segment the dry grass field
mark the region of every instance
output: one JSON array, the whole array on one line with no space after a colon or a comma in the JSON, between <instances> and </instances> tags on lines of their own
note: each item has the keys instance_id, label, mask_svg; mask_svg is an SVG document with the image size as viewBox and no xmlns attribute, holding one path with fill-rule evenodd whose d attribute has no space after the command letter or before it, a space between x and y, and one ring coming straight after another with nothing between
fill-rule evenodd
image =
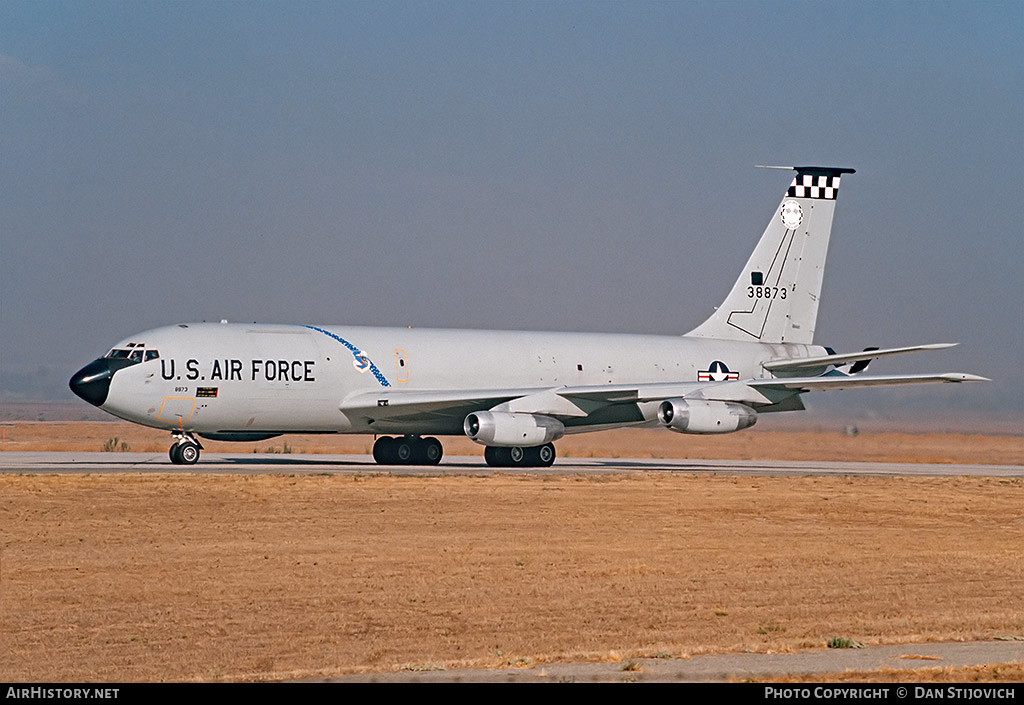
<instances>
[{"instance_id":1,"label":"dry grass field","mask_svg":"<svg viewBox=\"0 0 1024 705\"><path fill-rule=\"evenodd\" d=\"M822 646L836 635L871 644L1024 636L1024 479L952 477L732 477L688 475L555 476L199 475L181 471L116 475L0 475L0 681L267 680L347 673L464 666L515 667L557 660L601 660L749 650L785 651ZM559 441L562 455L665 454L658 433L693 457L895 459L1021 464L1021 437L805 434L763 432L734 435L732 449L662 432L628 432L627 441L608 433ZM98 450L115 435L134 450L167 451L164 434L114 423L85 427L42 424L33 427L53 448ZM295 451L347 452L335 445L348 439L286 438ZM30 450L26 425L5 427L4 448Z\"/></svg>"}]
</instances>

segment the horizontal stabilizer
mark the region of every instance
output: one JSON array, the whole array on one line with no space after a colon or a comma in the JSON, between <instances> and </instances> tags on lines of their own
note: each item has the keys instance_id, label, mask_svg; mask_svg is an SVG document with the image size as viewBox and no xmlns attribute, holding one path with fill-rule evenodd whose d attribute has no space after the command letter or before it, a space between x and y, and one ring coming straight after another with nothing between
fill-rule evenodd
<instances>
[{"instance_id":1,"label":"horizontal stabilizer","mask_svg":"<svg viewBox=\"0 0 1024 705\"><path fill-rule=\"evenodd\" d=\"M763 368L774 373L784 371L817 368L829 365L840 365L852 362L876 359L882 357L918 351L946 349L957 346L956 342L948 344L933 344L877 350L870 350L854 353L791 359L779 359L767 361L762 364Z\"/></svg>"},{"instance_id":2,"label":"horizontal stabilizer","mask_svg":"<svg viewBox=\"0 0 1024 705\"><path fill-rule=\"evenodd\" d=\"M948 373L940 374L852 376L841 373L835 373L816 377L784 378L765 380L748 381L747 384L758 389L787 389L797 391L821 391L883 386L943 383L953 383L991 381L987 378L965 373Z\"/></svg>"}]
</instances>

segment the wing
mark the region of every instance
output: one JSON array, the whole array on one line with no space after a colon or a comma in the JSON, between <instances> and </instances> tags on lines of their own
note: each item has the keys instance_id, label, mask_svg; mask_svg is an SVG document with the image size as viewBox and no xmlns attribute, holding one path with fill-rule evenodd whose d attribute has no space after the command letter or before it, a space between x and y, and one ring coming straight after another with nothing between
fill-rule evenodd
<instances>
[{"instance_id":1,"label":"wing","mask_svg":"<svg viewBox=\"0 0 1024 705\"><path fill-rule=\"evenodd\" d=\"M406 390L384 389L351 394L338 407L353 422L364 422L387 433L412 432L429 424L432 428L431 433L461 433L463 420L471 413L486 410L542 415L559 419L568 427L628 425L653 421L655 417L653 408L646 414L637 404L694 393L709 383L682 383L675 384L608 385L540 388L439 390Z\"/></svg>"},{"instance_id":2,"label":"wing","mask_svg":"<svg viewBox=\"0 0 1024 705\"><path fill-rule=\"evenodd\" d=\"M639 424L655 421L657 404L666 399L689 399L743 403L761 412L803 409L798 396L806 392L883 386L987 381L984 377L962 373L907 375L851 375L834 369L820 376L778 377L717 382L648 383L631 385L564 386L546 388L469 389L459 390L407 390L385 389L352 394L340 403L339 409L351 419L359 419L381 428L383 432L400 432L431 425L434 433L460 433L463 421L469 413L485 410L541 415L559 419L570 429L587 430L588 426L604 427ZM822 363L815 358L813 367Z\"/></svg>"}]
</instances>

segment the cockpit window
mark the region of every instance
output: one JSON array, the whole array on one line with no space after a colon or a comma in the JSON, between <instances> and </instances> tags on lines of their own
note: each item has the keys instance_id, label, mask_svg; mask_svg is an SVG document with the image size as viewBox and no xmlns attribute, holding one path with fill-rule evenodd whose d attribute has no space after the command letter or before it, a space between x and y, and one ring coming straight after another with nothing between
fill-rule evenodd
<instances>
[{"instance_id":1,"label":"cockpit window","mask_svg":"<svg viewBox=\"0 0 1024 705\"><path fill-rule=\"evenodd\" d=\"M105 357L107 359L124 361L131 365L158 358L160 354L155 350L145 351L141 345L135 344L127 346L130 349L117 348L110 350Z\"/></svg>"}]
</instances>

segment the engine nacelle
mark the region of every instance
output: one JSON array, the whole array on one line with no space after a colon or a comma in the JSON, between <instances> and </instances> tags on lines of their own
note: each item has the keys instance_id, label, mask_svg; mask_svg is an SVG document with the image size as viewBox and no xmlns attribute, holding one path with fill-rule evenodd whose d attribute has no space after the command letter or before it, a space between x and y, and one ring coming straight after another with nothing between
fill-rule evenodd
<instances>
[{"instance_id":1,"label":"engine nacelle","mask_svg":"<svg viewBox=\"0 0 1024 705\"><path fill-rule=\"evenodd\" d=\"M757 419L757 412L752 408L743 404L732 402L674 399L664 400L659 407L658 416L663 426L673 431L691 434L713 434L733 432L747 428L755 424Z\"/></svg>"},{"instance_id":2,"label":"engine nacelle","mask_svg":"<svg viewBox=\"0 0 1024 705\"><path fill-rule=\"evenodd\" d=\"M543 445L562 437L565 431L564 425L556 419L547 416L524 413L482 411L469 414L464 421L464 432L472 441L489 446L514 447L527 447Z\"/></svg>"}]
</instances>

